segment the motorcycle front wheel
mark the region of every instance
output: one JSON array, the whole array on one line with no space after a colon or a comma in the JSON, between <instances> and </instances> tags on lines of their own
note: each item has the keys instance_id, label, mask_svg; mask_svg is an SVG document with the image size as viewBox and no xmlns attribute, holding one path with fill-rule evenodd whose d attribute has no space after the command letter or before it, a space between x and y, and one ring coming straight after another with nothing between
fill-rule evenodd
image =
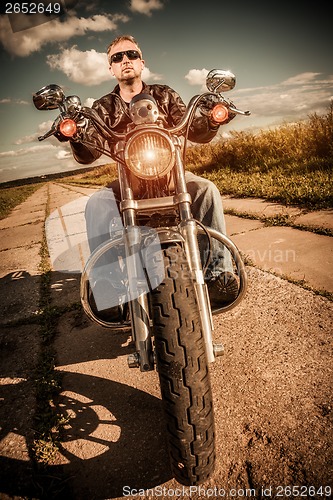
<instances>
[{"instance_id":1,"label":"motorcycle front wheel","mask_svg":"<svg viewBox=\"0 0 333 500\"><path fill-rule=\"evenodd\" d=\"M204 341L194 287L189 268L182 246L177 243L162 249L165 272L165 279L151 292L151 303L157 367L160 383L168 436L170 461L173 474L178 482L185 485L196 485L206 481L214 469L215 457L215 437L212 395Z\"/></svg>"}]
</instances>

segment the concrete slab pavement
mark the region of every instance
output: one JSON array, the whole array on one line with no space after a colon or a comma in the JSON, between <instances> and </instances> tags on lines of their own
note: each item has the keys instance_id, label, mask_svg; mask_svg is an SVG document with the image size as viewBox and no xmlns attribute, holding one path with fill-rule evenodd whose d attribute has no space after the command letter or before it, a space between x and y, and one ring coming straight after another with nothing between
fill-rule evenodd
<instances>
[{"instance_id":1,"label":"concrete slab pavement","mask_svg":"<svg viewBox=\"0 0 333 500\"><path fill-rule=\"evenodd\" d=\"M50 186L49 218L46 225L46 233L48 244L51 263L54 271L52 274L50 288L52 303L58 306L63 307L71 303L80 302L80 282L81 276L80 271L82 271L86 261L89 256L89 250L86 236L84 212L86 202L89 196L95 192L96 188L89 188L57 184L53 182Z\"/></svg>"},{"instance_id":2,"label":"concrete slab pavement","mask_svg":"<svg viewBox=\"0 0 333 500\"><path fill-rule=\"evenodd\" d=\"M8 217L0 221L0 293L2 306L0 313L0 324L23 319L37 312L39 301L40 252L47 199L47 188L45 184L24 202L13 210Z\"/></svg>"},{"instance_id":3,"label":"concrete slab pavement","mask_svg":"<svg viewBox=\"0 0 333 500\"><path fill-rule=\"evenodd\" d=\"M270 217L278 215L285 215L296 216L301 214L305 211L298 207L291 207L257 198L234 198L230 196L223 196L223 204L225 211L233 211L240 213L254 215L260 217Z\"/></svg>"},{"instance_id":4,"label":"concrete slab pavement","mask_svg":"<svg viewBox=\"0 0 333 500\"><path fill-rule=\"evenodd\" d=\"M227 232L228 236L232 238L236 235L240 233L248 232L259 229L265 227L265 225L263 221L252 219L248 219L231 215L226 214L225 217Z\"/></svg>"},{"instance_id":5,"label":"concrete slab pavement","mask_svg":"<svg viewBox=\"0 0 333 500\"><path fill-rule=\"evenodd\" d=\"M253 264L266 271L301 282L317 290L333 292L333 238L310 232L314 229L333 229L333 210L326 210L304 213L304 210L294 207L288 207L258 199L237 199L228 197L223 200L224 209L236 215L226 215L227 232L243 254L248 257ZM246 214L261 218L288 215L292 224L301 225L304 229L308 227L309 231L291 227L275 226L267 227L263 221L258 219L246 219ZM236 213L242 216L237 218Z\"/></svg>"},{"instance_id":6,"label":"concrete slab pavement","mask_svg":"<svg viewBox=\"0 0 333 500\"><path fill-rule=\"evenodd\" d=\"M40 188L31 196L25 201L18 206L13 209L9 216L1 220L0 221L0 229L9 228L7 227L13 228L18 226L22 226L26 224L33 224L39 222L43 222L45 217L45 208L47 200L47 188L45 185Z\"/></svg>"},{"instance_id":7,"label":"concrete slab pavement","mask_svg":"<svg viewBox=\"0 0 333 500\"><path fill-rule=\"evenodd\" d=\"M293 221L294 224L306 226L310 228L324 228L333 231L333 210L323 210L310 212L296 217Z\"/></svg>"},{"instance_id":8,"label":"concrete slab pavement","mask_svg":"<svg viewBox=\"0 0 333 500\"><path fill-rule=\"evenodd\" d=\"M249 232L245 232L232 236L232 239L244 255L248 257L253 264L263 270L272 272L277 275L299 281L317 290L324 290L333 293L333 242L331 237L316 234L287 227L265 227Z\"/></svg>"},{"instance_id":9,"label":"concrete slab pavement","mask_svg":"<svg viewBox=\"0 0 333 500\"><path fill-rule=\"evenodd\" d=\"M15 208L8 217L0 221L0 295L1 299L0 324L24 319L37 312L39 304L39 291L40 263L41 259L40 252L43 236L46 207L49 206L49 211L53 211L66 204L87 194L91 194L96 189L63 187L53 182L42 186L24 202ZM52 280L56 281L56 277L52 274ZM68 274L64 279L69 280Z\"/></svg>"},{"instance_id":10,"label":"concrete slab pavement","mask_svg":"<svg viewBox=\"0 0 333 500\"><path fill-rule=\"evenodd\" d=\"M263 199L251 198L233 198L229 196L223 197L223 202L224 210L235 215L239 214L244 216L248 215L260 218L267 218L279 216L288 216L291 222L296 225L302 225L309 227L309 229L319 228L333 230L333 210L330 209L313 211L308 211L299 207L287 206L272 202L267 201Z\"/></svg>"}]
</instances>

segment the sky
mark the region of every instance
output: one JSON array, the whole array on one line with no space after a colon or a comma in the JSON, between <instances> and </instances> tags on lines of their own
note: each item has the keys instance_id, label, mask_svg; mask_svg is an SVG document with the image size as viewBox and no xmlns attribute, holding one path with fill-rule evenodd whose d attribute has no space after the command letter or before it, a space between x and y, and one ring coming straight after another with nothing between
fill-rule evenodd
<instances>
[{"instance_id":1,"label":"sky","mask_svg":"<svg viewBox=\"0 0 333 500\"><path fill-rule=\"evenodd\" d=\"M209 70L216 68L231 70L236 76L236 88L225 95L240 109L252 111L250 117L238 116L220 130L226 134L231 130L259 130L307 118L309 114L326 112L333 96L333 72L331 15L328 4L318 1L309 7L299 1L260 2L167 0L68 0L51 1L41 0L46 4L61 4L63 15L55 15L49 22L33 13L23 18L16 14L4 14L4 4L9 3L2 0L0 20L0 55L1 67L0 90L0 182L66 171L81 167L72 157L68 144L58 142L54 137L40 143L36 138L46 132L57 115L57 111L37 111L32 102L32 94L45 85L52 83L60 85L67 95L78 94L84 105L91 105L93 101L110 92L116 84L109 71L105 51L111 40L120 34L132 34L138 41L145 59L144 82L168 84L179 93L187 105L192 96L205 91L205 78ZM110 162L106 156L102 156L95 165Z\"/></svg>"}]
</instances>

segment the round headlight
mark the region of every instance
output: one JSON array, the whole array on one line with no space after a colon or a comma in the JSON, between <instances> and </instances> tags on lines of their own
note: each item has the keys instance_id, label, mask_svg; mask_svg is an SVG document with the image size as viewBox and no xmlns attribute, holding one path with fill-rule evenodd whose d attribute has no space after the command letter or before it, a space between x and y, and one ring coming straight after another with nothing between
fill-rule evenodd
<instances>
[{"instance_id":1,"label":"round headlight","mask_svg":"<svg viewBox=\"0 0 333 500\"><path fill-rule=\"evenodd\" d=\"M138 177L144 179L160 178L168 174L174 165L175 157L175 148L169 137L163 132L158 130L140 131L133 135L128 141L125 148L125 159L127 167Z\"/></svg>"}]
</instances>

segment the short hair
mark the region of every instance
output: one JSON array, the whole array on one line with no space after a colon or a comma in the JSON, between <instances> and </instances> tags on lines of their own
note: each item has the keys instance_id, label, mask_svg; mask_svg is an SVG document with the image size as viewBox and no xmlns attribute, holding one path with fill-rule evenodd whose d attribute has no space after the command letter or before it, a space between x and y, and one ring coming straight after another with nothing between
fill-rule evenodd
<instances>
[{"instance_id":1,"label":"short hair","mask_svg":"<svg viewBox=\"0 0 333 500\"><path fill-rule=\"evenodd\" d=\"M142 52L135 38L131 35L122 35L117 37L116 37L109 45L107 48L107 54L109 62L110 62L110 53L114 45L124 41L129 41L136 45L141 57L142 57Z\"/></svg>"}]
</instances>

